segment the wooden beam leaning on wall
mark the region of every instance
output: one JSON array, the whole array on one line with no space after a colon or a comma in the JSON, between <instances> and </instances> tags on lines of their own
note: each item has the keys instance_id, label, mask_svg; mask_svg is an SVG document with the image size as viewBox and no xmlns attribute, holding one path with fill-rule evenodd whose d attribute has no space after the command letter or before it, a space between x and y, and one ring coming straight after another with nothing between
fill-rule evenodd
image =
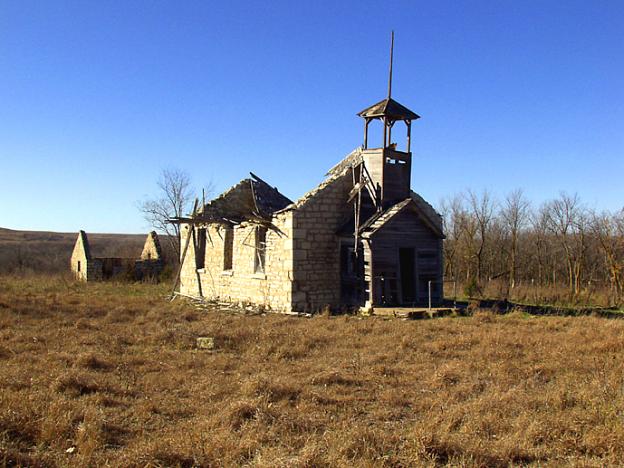
<instances>
[{"instance_id":1,"label":"wooden beam leaning on wall","mask_svg":"<svg viewBox=\"0 0 624 468\"><path fill-rule=\"evenodd\" d=\"M186 238L185 244L180 261L180 262L173 284L171 295L172 300L175 296L175 291L178 285L181 273L181 272L191 239L191 235L188 235ZM188 222L194 219L197 211L198 200L196 197L194 204L192 215ZM187 218L176 218L168 221L182 223L187 221L178 221L184 219L186 220ZM189 222L190 226L194 229L194 223Z\"/></svg>"}]
</instances>

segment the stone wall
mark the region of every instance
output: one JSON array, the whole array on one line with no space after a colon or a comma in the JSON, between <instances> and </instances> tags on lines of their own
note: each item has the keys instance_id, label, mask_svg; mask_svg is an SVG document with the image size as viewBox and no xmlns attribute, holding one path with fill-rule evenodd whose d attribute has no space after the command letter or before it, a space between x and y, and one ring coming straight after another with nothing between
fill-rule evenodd
<instances>
[{"instance_id":1,"label":"stone wall","mask_svg":"<svg viewBox=\"0 0 624 468\"><path fill-rule=\"evenodd\" d=\"M180 281L180 292L187 295L231 302L248 302L279 311L291 311L293 264L292 212L285 212L274 217L273 222L278 230L268 229L266 236L266 247L264 272L255 272L255 240L257 225L253 223L243 223L232 228L232 268L224 271L224 253L227 249L225 243L225 226L214 223L196 227L196 229L206 229L206 243L203 268L200 259L196 258L197 252L195 244L192 239L182 266ZM182 225L182 249L191 231L188 225Z\"/></svg>"},{"instance_id":2,"label":"stone wall","mask_svg":"<svg viewBox=\"0 0 624 468\"><path fill-rule=\"evenodd\" d=\"M154 230L148 234L139 260L160 260L162 256L161 249L157 234Z\"/></svg>"},{"instance_id":3,"label":"stone wall","mask_svg":"<svg viewBox=\"0 0 624 468\"><path fill-rule=\"evenodd\" d=\"M340 241L336 233L340 228L353 214L353 205L347 203L349 191L353 188L351 170L346 172L325 182L312 192L301 199L293 212L294 265L293 302L293 310L302 311L317 311L328 305L334 307L340 306Z\"/></svg>"},{"instance_id":4,"label":"stone wall","mask_svg":"<svg viewBox=\"0 0 624 468\"><path fill-rule=\"evenodd\" d=\"M102 279L102 263L97 259L92 259L90 256L90 251L87 238L84 231L80 231L70 259L70 268L77 280L86 281L97 281Z\"/></svg>"}]
</instances>

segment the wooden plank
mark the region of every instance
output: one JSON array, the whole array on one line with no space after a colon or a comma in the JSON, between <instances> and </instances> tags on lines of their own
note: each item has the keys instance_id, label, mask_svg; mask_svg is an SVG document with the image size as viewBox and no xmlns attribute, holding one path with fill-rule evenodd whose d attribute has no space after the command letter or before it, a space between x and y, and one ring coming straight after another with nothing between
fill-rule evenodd
<instances>
[{"instance_id":1,"label":"wooden plank","mask_svg":"<svg viewBox=\"0 0 624 468\"><path fill-rule=\"evenodd\" d=\"M186 240L179 267L176 274L173 285L171 296L173 298L175 293L175 289L177 288L186 255L189 245L191 238L190 232ZM196 197L194 204L193 213L193 218L195 215L197 210L198 200ZM195 229L192 226L191 224L191 229Z\"/></svg>"}]
</instances>

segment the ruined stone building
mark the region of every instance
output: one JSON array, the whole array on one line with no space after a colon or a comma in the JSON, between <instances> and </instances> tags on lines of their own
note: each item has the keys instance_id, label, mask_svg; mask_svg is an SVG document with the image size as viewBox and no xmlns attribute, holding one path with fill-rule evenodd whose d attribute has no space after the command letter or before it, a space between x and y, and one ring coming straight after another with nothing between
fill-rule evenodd
<instances>
[{"instance_id":1,"label":"ruined stone building","mask_svg":"<svg viewBox=\"0 0 624 468\"><path fill-rule=\"evenodd\" d=\"M364 120L364 143L330 169L322 183L294 202L253 174L187 217L171 220L181 224L181 266L178 290L180 294L207 299L252 303L279 311L315 311L323 308L405 306L427 304L430 296L433 304L439 303L443 297L442 269L443 265L442 248L443 234L441 217L425 200L411 189L411 123L420 117L393 99L390 84L388 97L358 113ZM404 150L399 150L392 139L395 123L405 127L407 136ZM383 128L383 139L379 147L371 147L369 140L369 126L377 124Z\"/></svg>"},{"instance_id":2,"label":"ruined stone building","mask_svg":"<svg viewBox=\"0 0 624 468\"><path fill-rule=\"evenodd\" d=\"M139 280L150 277L157 277L163 267L162 252L157 233L153 231L148 234L139 258L119 256L112 257L96 256L98 252L93 252L85 232L80 230L71 256L70 267L76 278L83 281L98 281L112 278L121 275Z\"/></svg>"}]
</instances>

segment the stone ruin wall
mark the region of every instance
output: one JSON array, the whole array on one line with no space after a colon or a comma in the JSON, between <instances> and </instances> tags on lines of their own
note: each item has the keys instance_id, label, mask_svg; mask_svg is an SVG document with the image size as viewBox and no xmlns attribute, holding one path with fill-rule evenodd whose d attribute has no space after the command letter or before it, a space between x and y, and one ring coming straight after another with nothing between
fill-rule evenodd
<instances>
[{"instance_id":1,"label":"stone ruin wall","mask_svg":"<svg viewBox=\"0 0 624 468\"><path fill-rule=\"evenodd\" d=\"M158 238L156 232L150 232L147 237L139 260L146 261L157 261L162 259L162 255L156 243Z\"/></svg>"},{"instance_id":2,"label":"stone ruin wall","mask_svg":"<svg viewBox=\"0 0 624 468\"><path fill-rule=\"evenodd\" d=\"M127 273L132 275L137 281L149 278L156 278L161 272L163 268L162 256L157 241L157 235L153 232L149 234L144 245L140 259L111 257L89 257L87 253L88 249L84 241L88 244L87 235L81 230L74 246L70 260L70 269L77 280L84 281L101 281L106 278L110 278Z\"/></svg>"},{"instance_id":3,"label":"stone ruin wall","mask_svg":"<svg viewBox=\"0 0 624 468\"><path fill-rule=\"evenodd\" d=\"M87 258L85 247L81 237L74 246L70 260L70 267L76 278L81 281L98 281L102 279L102 263L96 259L91 259ZM80 263L80 272L78 267Z\"/></svg>"}]
</instances>

